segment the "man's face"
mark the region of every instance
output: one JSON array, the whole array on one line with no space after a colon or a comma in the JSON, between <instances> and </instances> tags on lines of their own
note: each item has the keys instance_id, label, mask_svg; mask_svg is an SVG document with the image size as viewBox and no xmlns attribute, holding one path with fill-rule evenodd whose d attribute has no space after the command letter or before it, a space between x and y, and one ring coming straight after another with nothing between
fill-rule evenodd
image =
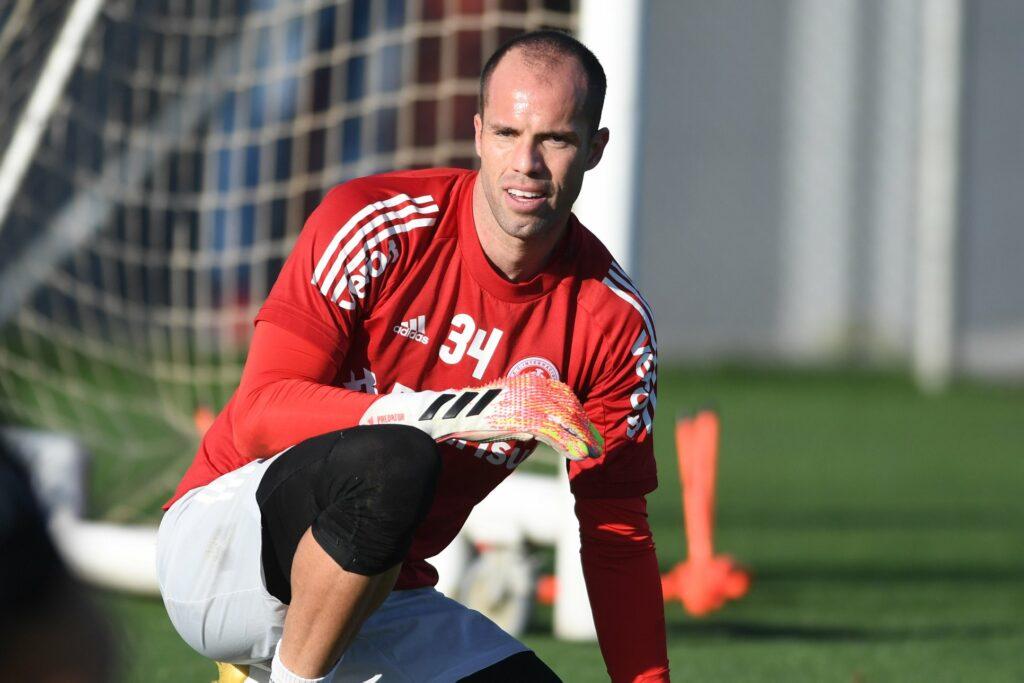
<instances>
[{"instance_id":1,"label":"man's face","mask_svg":"<svg viewBox=\"0 0 1024 683\"><path fill-rule=\"evenodd\" d=\"M584 172L597 164L608 138L606 128L592 135L581 107L586 94L585 74L576 60L567 58L553 65L525 61L519 50L513 50L502 59L492 73L488 86L482 114L475 115L476 149L481 161L479 179L492 215L500 228L510 236L526 239L562 229L581 188Z\"/></svg>"}]
</instances>

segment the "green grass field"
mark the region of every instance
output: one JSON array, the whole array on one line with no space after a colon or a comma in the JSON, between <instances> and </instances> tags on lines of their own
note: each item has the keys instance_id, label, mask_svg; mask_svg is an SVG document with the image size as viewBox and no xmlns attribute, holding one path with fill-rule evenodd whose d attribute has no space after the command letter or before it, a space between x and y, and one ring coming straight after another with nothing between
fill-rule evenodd
<instances>
[{"instance_id":1,"label":"green grass field","mask_svg":"<svg viewBox=\"0 0 1024 683\"><path fill-rule=\"evenodd\" d=\"M746 598L703 620L689 618L678 604L666 605L669 651L675 681L841 681L855 683L890 681L1024 681L1024 406L1024 390L965 384L938 398L923 397L905 380L894 376L750 371L665 371L661 376L657 442L661 487L650 498L650 511L663 572L683 558L684 542L671 423L677 411L714 401L722 416L716 549L732 554L754 569L754 587ZM212 681L215 669L176 639L157 601L102 595L120 632L127 681ZM597 645L563 644L549 637L550 613L538 612L526 641L567 681L598 681L606 678Z\"/></svg>"}]
</instances>

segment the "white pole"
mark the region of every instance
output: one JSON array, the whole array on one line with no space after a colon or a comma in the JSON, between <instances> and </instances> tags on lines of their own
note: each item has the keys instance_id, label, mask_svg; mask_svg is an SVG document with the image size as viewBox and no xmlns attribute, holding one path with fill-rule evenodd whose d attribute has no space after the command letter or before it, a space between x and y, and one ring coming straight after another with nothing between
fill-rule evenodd
<instances>
[{"instance_id":1,"label":"white pole","mask_svg":"<svg viewBox=\"0 0 1024 683\"><path fill-rule=\"evenodd\" d=\"M644 20L647 13L647 0L581 0L579 14L579 38L600 60L607 76L608 86L601 124L610 129L610 142L599 165L586 175L582 191L574 209L578 217L605 245L628 273L635 274L635 243L640 165L642 138L642 79Z\"/></svg>"},{"instance_id":2,"label":"white pole","mask_svg":"<svg viewBox=\"0 0 1024 683\"><path fill-rule=\"evenodd\" d=\"M471 541L497 547L513 548L527 540L533 543L555 546L555 572L557 589L553 613L553 633L559 639L577 641L592 641L596 639L596 631L581 565L579 525L574 512L574 502L565 468L559 463L558 477L521 472L513 474L474 508L461 532ZM548 449L541 446L533 457ZM469 602L468 606L475 609L481 608Z\"/></svg>"},{"instance_id":3,"label":"white pole","mask_svg":"<svg viewBox=\"0 0 1024 683\"><path fill-rule=\"evenodd\" d=\"M629 274L636 274L635 242L642 138L643 56L644 23L647 12L647 0L580 0L578 38L599 58L609 82L600 125L610 129L610 140L600 164L587 174L574 210L580 219L604 244ZM554 630L556 637L569 640L595 640L596 633L584 583L579 553L580 539L569 495L561 514L568 519L561 527L556 542L556 572L558 588L554 612Z\"/></svg>"},{"instance_id":4,"label":"white pole","mask_svg":"<svg viewBox=\"0 0 1024 683\"><path fill-rule=\"evenodd\" d=\"M569 490L569 482L565 467L559 466L560 492L556 514L559 520L555 542L555 573L557 589L553 613L553 633L557 639L573 641L596 641L597 634L581 563L581 544L579 527L574 511L574 499Z\"/></svg>"},{"instance_id":5,"label":"white pole","mask_svg":"<svg viewBox=\"0 0 1024 683\"><path fill-rule=\"evenodd\" d=\"M105 588L145 595L160 595L156 569L157 526L130 526L82 520L65 513L52 516L50 523L50 530L61 555L74 574L85 582Z\"/></svg>"},{"instance_id":6,"label":"white pole","mask_svg":"<svg viewBox=\"0 0 1024 683\"><path fill-rule=\"evenodd\" d=\"M953 357L955 281L955 258L962 35L962 5L960 0L924 0L922 7L922 41L917 203L914 341L914 368L918 386L928 392L941 391L949 382Z\"/></svg>"},{"instance_id":7,"label":"white pole","mask_svg":"<svg viewBox=\"0 0 1024 683\"><path fill-rule=\"evenodd\" d=\"M77 61L85 38L102 8L103 0L76 0L67 17L59 35L51 50L32 94L22 114L0 165L0 231L3 226L14 197L26 172L54 108Z\"/></svg>"},{"instance_id":8,"label":"white pole","mask_svg":"<svg viewBox=\"0 0 1024 683\"><path fill-rule=\"evenodd\" d=\"M859 13L864 11L855 0L797 0L787 3L787 40L785 46L785 83L781 176L781 242L777 260L781 267L776 342L781 353L796 359L827 359L841 330L850 328L850 250L852 243L851 193L855 186L854 161L856 122Z\"/></svg>"}]
</instances>

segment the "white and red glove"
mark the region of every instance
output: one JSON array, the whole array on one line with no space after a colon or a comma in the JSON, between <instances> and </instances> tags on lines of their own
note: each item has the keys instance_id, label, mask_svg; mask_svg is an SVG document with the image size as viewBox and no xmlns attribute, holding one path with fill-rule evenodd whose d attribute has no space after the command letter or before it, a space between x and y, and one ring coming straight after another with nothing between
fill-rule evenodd
<instances>
[{"instance_id":1,"label":"white and red glove","mask_svg":"<svg viewBox=\"0 0 1024 683\"><path fill-rule=\"evenodd\" d=\"M601 455L601 444L581 404L570 388L563 383L535 375L499 380L483 386L454 390L387 394L379 398L369 407L360 420L361 425L396 423L417 427L438 441L458 438L476 442L537 439L572 461Z\"/></svg>"}]
</instances>

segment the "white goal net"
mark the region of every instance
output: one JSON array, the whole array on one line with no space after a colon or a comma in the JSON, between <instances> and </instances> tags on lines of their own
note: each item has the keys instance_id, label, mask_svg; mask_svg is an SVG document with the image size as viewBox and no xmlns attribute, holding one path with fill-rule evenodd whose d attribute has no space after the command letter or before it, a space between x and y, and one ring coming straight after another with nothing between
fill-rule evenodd
<instances>
[{"instance_id":1,"label":"white goal net","mask_svg":"<svg viewBox=\"0 0 1024 683\"><path fill-rule=\"evenodd\" d=\"M197 439L195 412L219 410L237 383L255 312L268 291L305 218L329 187L350 178L394 168L473 164L472 125L479 69L487 55L504 39L539 26L574 29L575 0L107 0L90 30L0 229L0 405L5 421L73 433L97 455L94 511L111 520L153 516L191 458ZM67 0L8 0L0 6L0 149L7 148L69 12Z\"/></svg>"}]
</instances>

